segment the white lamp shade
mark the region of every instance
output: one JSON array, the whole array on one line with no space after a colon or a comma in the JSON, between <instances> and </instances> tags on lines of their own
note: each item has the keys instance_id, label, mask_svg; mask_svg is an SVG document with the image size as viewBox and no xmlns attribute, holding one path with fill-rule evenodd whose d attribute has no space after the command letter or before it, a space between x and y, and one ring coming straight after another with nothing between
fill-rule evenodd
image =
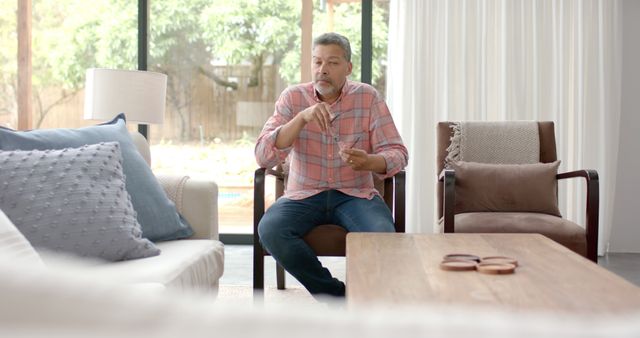
<instances>
[{"instance_id":1,"label":"white lamp shade","mask_svg":"<svg viewBox=\"0 0 640 338\"><path fill-rule=\"evenodd\" d=\"M162 124L164 119L167 81L167 75L160 73L144 71L120 70L93 68L86 71L84 119L108 120L120 113L124 113L128 122Z\"/></svg>"}]
</instances>

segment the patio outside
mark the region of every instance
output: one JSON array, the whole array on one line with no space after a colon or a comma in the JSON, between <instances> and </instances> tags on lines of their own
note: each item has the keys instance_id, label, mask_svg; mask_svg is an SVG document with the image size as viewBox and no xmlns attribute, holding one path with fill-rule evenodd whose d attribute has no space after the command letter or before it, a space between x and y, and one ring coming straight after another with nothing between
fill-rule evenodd
<instances>
[{"instance_id":1,"label":"patio outside","mask_svg":"<svg viewBox=\"0 0 640 338\"><path fill-rule=\"evenodd\" d=\"M254 155L254 142L246 140L241 140L231 143L219 143L211 142L203 145L197 142L173 144L172 142L162 142L151 145L152 170L158 174L166 174L187 175L193 178L199 178L213 180L219 185L218 205L220 233L251 233L253 221L253 176L257 166ZM267 201L269 205L273 200L273 192Z\"/></svg>"}]
</instances>

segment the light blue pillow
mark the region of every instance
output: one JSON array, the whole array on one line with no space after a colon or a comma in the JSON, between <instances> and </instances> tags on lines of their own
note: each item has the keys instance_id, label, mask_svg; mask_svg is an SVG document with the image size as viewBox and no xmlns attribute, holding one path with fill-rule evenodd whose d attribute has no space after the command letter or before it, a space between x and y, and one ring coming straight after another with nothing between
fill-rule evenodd
<instances>
[{"instance_id":1,"label":"light blue pillow","mask_svg":"<svg viewBox=\"0 0 640 338\"><path fill-rule=\"evenodd\" d=\"M135 217L129 195L125 188L125 180L122 169L122 156L117 141L57 150L30 150L0 151L0 207L35 248L72 253L86 257L96 257L111 261L116 261L156 256L161 252L148 239L142 238L140 226Z\"/></svg>"},{"instance_id":2,"label":"light blue pillow","mask_svg":"<svg viewBox=\"0 0 640 338\"><path fill-rule=\"evenodd\" d=\"M137 214L137 219L142 228L142 236L153 241L163 241L191 237L193 232L189 224L178 213L175 206L168 198L146 162L137 150L126 127L124 114L120 114L110 122L100 125L74 129L43 129L28 131L16 131L0 127L0 150L35 150L76 148L84 145L115 141L119 142L123 160L123 169L126 180L126 189L131 196L133 207Z\"/></svg>"}]
</instances>

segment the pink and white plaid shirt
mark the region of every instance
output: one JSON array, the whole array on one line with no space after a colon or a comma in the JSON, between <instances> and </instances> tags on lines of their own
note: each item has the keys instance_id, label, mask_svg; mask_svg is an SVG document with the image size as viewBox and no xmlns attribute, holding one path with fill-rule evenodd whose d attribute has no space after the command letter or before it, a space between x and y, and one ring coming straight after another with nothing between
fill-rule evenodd
<instances>
[{"instance_id":1,"label":"pink and white plaid shirt","mask_svg":"<svg viewBox=\"0 0 640 338\"><path fill-rule=\"evenodd\" d=\"M275 142L281 127L294 118L296 114L321 101L316 94L312 83L308 83L292 86L283 91L275 105L275 112L266 123L257 141L255 154L258 165L262 167L271 168L284 161L291 154L289 161L289 175L284 197L292 199L301 199L312 196L323 191L335 189L352 196L371 199L378 193L375 189L372 174L385 178L395 175L407 165L408 153L395 126L387 105L373 87L367 84L347 80L338 99L331 106L332 123L329 132L322 132L317 123L309 123L301 131L298 138L290 148L276 149ZM355 171L341 159L339 153L340 147L351 147L364 150L368 153L381 155L386 159L387 170L383 176L367 171Z\"/></svg>"}]
</instances>

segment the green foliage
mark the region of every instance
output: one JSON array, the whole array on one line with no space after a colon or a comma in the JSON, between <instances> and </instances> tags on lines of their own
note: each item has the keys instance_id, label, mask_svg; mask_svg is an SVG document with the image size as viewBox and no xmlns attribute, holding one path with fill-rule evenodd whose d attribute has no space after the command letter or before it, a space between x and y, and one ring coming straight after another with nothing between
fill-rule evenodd
<instances>
[{"instance_id":1,"label":"green foliage","mask_svg":"<svg viewBox=\"0 0 640 338\"><path fill-rule=\"evenodd\" d=\"M257 57L264 60L266 56L271 56L274 63L278 63L284 53L294 47L296 40L295 32L299 30L300 2L288 0L227 0L223 1L217 1L202 12L202 18L204 29L203 36L216 59L228 64L237 64L245 62L250 62Z\"/></svg>"},{"instance_id":2,"label":"green foliage","mask_svg":"<svg viewBox=\"0 0 640 338\"><path fill-rule=\"evenodd\" d=\"M0 46L3 46L0 49L0 115L9 114L13 113L16 109L14 89L16 85L17 59L17 45L16 18L15 14L17 10L17 2L10 0L0 0Z\"/></svg>"},{"instance_id":3,"label":"green foliage","mask_svg":"<svg viewBox=\"0 0 640 338\"><path fill-rule=\"evenodd\" d=\"M349 39L351 44L353 69L351 79L359 81L361 74L361 7L361 3L339 3L334 6L333 31L343 35ZM298 29L295 36L296 45L288 51L283 60L280 67L280 75L289 83L298 83L300 80L300 30ZM372 34L373 38L373 55L386 55L388 29L383 8L378 6L374 6L373 11L372 24L373 30ZM329 23L329 15L320 11L317 5L314 9L314 16L313 35L317 36L328 31ZM381 59L375 60L374 58L372 65L372 79L375 84L384 75L383 65L386 60Z\"/></svg>"},{"instance_id":4,"label":"green foliage","mask_svg":"<svg viewBox=\"0 0 640 338\"><path fill-rule=\"evenodd\" d=\"M170 65L192 64L198 61L210 61L211 50L200 50L200 46L204 45L204 35L207 27L203 27L201 17L202 11L211 6L213 1L197 0L180 1L176 0L150 1L151 7L149 21L149 59L159 67L164 68Z\"/></svg>"},{"instance_id":5,"label":"green foliage","mask_svg":"<svg viewBox=\"0 0 640 338\"><path fill-rule=\"evenodd\" d=\"M12 73L15 76L17 65L17 41L16 20L17 2L12 0L0 0L0 44L3 48L0 48L0 71L2 75L2 79L8 79Z\"/></svg>"},{"instance_id":6,"label":"green foliage","mask_svg":"<svg viewBox=\"0 0 640 338\"><path fill-rule=\"evenodd\" d=\"M175 81L186 80L194 76L196 71L214 64L251 64L256 74L264 64L279 64L280 74L287 83L299 83L300 55L300 22L301 0L150 0L149 39L149 68L165 72ZM74 91L83 88L86 68L97 67L135 69L137 62L137 1L125 0L33 0L32 63L33 84L35 93L53 87ZM3 47L0 51L1 86L14 86L16 70L16 1L0 0L0 41ZM352 78L357 80L360 76L360 3L342 3L335 5L334 30L347 36L352 41L354 70ZM380 8L374 6L373 26L374 55L385 55L387 26ZM315 9L315 36L324 32L328 19L327 14ZM373 81L384 75L381 60L375 60L373 67ZM215 83L230 86L223 80ZM184 86L177 90L184 95Z\"/></svg>"},{"instance_id":7,"label":"green foliage","mask_svg":"<svg viewBox=\"0 0 640 338\"><path fill-rule=\"evenodd\" d=\"M137 8L135 2L125 1L96 0L92 1L78 0L59 1L54 0L33 1L33 26L32 39L33 59L33 83L36 90L50 86L61 86L67 89L76 90L83 87L86 69L93 67L106 67L131 69L136 66L137 40Z\"/></svg>"}]
</instances>

